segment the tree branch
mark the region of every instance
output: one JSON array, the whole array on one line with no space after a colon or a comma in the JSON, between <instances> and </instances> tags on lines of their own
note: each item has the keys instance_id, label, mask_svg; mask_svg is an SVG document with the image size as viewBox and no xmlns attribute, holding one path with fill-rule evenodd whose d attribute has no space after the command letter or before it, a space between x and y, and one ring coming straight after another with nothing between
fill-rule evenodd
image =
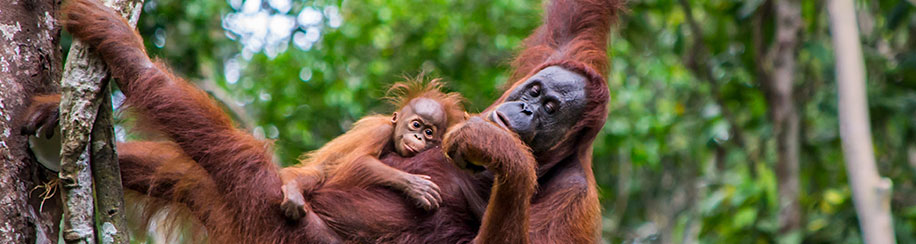
<instances>
[{"instance_id":1,"label":"tree branch","mask_svg":"<svg viewBox=\"0 0 916 244\"><path fill-rule=\"evenodd\" d=\"M123 191L121 187L120 176L113 148L110 105L110 95L105 84L108 71L101 59L80 41L75 40L66 61L62 79L61 118L60 122L62 134L61 170L59 175L62 181L62 197L65 204L64 215L63 238L68 243L96 243L93 222L94 211L93 198L92 173L89 160L96 159L100 161L92 163L95 172L101 175L96 183L101 186L99 190L99 208L107 213L99 215L99 221L102 228L99 238L102 243L128 243L126 222L122 211L116 211L123 208ZM109 0L105 4L119 10L132 24L136 26L143 0ZM100 107L106 100L109 104L101 108L107 111L98 116ZM101 128L93 128L94 123Z\"/></svg>"},{"instance_id":2,"label":"tree branch","mask_svg":"<svg viewBox=\"0 0 916 244\"><path fill-rule=\"evenodd\" d=\"M91 163L96 193L96 216L98 235L101 243L129 243L129 236L127 232L126 219L124 211L124 194L121 179L120 169L115 148L115 139L113 127L113 111L109 85L106 84L102 91L101 102L97 113L97 117L91 131Z\"/></svg>"},{"instance_id":3,"label":"tree branch","mask_svg":"<svg viewBox=\"0 0 916 244\"><path fill-rule=\"evenodd\" d=\"M887 244L895 242L890 207L892 184L890 180L879 175L875 162L870 128L865 81L865 71L857 27L855 11L851 0L831 0L828 5L834 49L836 54L836 73L838 88L838 103L840 131L848 175L853 193L854 203L864 238L865 243Z\"/></svg>"}]
</instances>

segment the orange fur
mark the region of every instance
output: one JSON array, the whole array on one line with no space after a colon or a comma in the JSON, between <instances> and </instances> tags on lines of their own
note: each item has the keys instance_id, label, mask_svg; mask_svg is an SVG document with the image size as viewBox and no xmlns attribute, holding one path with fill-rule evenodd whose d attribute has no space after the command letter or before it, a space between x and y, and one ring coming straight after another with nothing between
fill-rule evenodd
<instances>
[{"instance_id":1,"label":"orange fur","mask_svg":"<svg viewBox=\"0 0 916 244\"><path fill-rule=\"evenodd\" d=\"M397 108L403 108L408 105L410 101L416 98L429 98L438 102L444 107L446 111L448 124L447 127L450 127L467 119L467 114L462 105L464 98L457 92L447 93L441 92L444 85L439 78L427 82L423 82L423 74L414 79L409 79L405 82L400 82L393 85L389 88L386 99Z\"/></svg>"},{"instance_id":2,"label":"orange fur","mask_svg":"<svg viewBox=\"0 0 916 244\"><path fill-rule=\"evenodd\" d=\"M368 154L377 157L385 146L391 141L394 128L394 124L391 121L391 115L371 115L358 120L349 131L326 144L319 149L303 155L300 159L300 165L324 164L332 173L334 167L342 162L350 162L361 156ZM466 112L461 104L464 100L459 93L447 93L441 92L442 84L438 79L427 82L423 82L422 78L395 83L390 87L387 99L399 109L406 107L410 101L419 98L430 98L441 104L447 115L447 124L452 125L464 121Z\"/></svg>"},{"instance_id":3,"label":"orange fur","mask_svg":"<svg viewBox=\"0 0 916 244\"><path fill-rule=\"evenodd\" d=\"M317 177L313 181L322 182L330 174L336 174L337 170L341 164L357 162L359 158L366 156L377 158L392 141L394 132L394 124L391 120L391 115L372 115L364 117L352 125L354 127L342 135L335 138L317 150L305 154L300 158L298 166L286 168L281 171L285 182L300 177ZM406 82L398 82L391 86L388 99L400 109L404 108L411 101L418 98L427 98L432 99L439 103L445 110L449 126L464 121L465 108L460 103L464 100L459 93L445 93L441 91L442 85L438 80L423 82L419 79ZM308 166L319 166L321 172L317 174L311 172L312 170L301 168ZM363 182L381 182L387 180L378 178L363 178ZM307 190L316 185L304 186L303 190ZM367 177L372 177L377 175L365 175Z\"/></svg>"},{"instance_id":4,"label":"orange fur","mask_svg":"<svg viewBox=\"0 0 916 244\"><path fill-rule=\"evenodd\" d=\"M402 184L404 174L397 170L378 161L378 157L386 148L390 148L395 136L395 124L391 119L392 115L373 115L364 117L354 124L353 128L344 134L336 138L317 150L303 155L298 166L285 168L280 172L283 183L287 190L293 190L297 192L284 192L285 196L289 198L291 194L300 194L303 190L307 194L323 183L328 176L338 174L341 167L351 171L354 167L344 164L365 164L358 168L363 170L359 177L353 177L351 183L365 186L374 184L392 186L398 186ZM445 93L441 91L443 85L437 80L423 82L422 78L396 83L389 90L389 95L388 99L400 109L409 106L409 102L415 99L424 98L432 99L441 105L447 117L447 125L455 124L464 120L465 112L461 103L463 99L458 93ZM285 209L299 206L284 206ZM291 208L284 211L293 211Z\"/></svg>"}]
</instances>

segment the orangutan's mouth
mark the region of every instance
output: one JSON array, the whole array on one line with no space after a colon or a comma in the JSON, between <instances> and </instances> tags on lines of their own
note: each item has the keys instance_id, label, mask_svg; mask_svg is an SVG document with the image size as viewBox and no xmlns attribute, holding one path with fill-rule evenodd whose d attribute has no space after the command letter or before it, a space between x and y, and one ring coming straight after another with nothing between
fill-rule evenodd
<instances>
[{"instance_id":1,"label":"orangutan's mouth","mask_svg":"<svg viewBox=\"0 0 916 244\"><path fill-rule=\"evenodd\" d=\"M510 127L508 126L509 124L507 119L504 115L497 111L494 111L490 113L490 120L496 124L504 129L511 131Z\"/></svg>"},{"instance_id":2,"label":"orangutan's mouth","mask_svg":"<svg viewBox=\"0 0 916 244\"><path fill-rule=\"evenodd\" d=\"M404 142L403 145L404 149L412 155L414 155L418 153L418 150L414 148L408 143Z\"/></svg>"}]
</instances>

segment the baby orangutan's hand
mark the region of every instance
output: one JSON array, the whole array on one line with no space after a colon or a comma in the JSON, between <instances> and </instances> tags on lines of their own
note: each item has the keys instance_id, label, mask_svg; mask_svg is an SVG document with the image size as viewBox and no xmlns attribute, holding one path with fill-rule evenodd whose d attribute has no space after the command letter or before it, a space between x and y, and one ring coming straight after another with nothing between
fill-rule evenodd
<instances>
[{"instance_id":1,"label":"baby orangutan's hand","mask_svg":"<svg viewBox=\"0 0 916 244\"><path fill-rule=\"evenodd\" d=\"M437 184L431 181L429 176L415 174L405 173L400 188L406 195L414 200L421 207L426 210L430 210L437 209L442 200L439 192L440 190Z\"/></svg>"}]
</instances>

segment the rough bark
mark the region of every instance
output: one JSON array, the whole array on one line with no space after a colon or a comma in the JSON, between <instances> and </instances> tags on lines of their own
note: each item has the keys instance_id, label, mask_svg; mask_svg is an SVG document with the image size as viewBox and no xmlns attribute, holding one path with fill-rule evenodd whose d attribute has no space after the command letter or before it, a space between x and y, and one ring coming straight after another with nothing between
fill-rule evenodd
<instances>
[{"instance_id":1,"label":"rough bark","mask_svg":"<svg viewBox=\"0 0 916 244\"><path fill-rule=\"evenodd\" d=\"M96 121L96 116L105 97L110 96L106 89L102 89L107 76L107 68L98 56L80 41L75 40L67 57L62 82L61 120L62 144L60 177L62 189L62 196L65 203L63 237L67 243L96 243L95 236L93 214L94 209L93 202L92 172L90 168L90 152L97 148L100 154L108 153L105 147L112 147L110 113L102 125L108 124L108 128L98 128L96 135L105 136L106 133L109 138L96 138L95 143L90 143L90 134ZM99 218L102 229L100 242L121 243L126 242L126 222L119 209L123 209L123 200L110 199L115 197L122 198L123 192L120 188L120 177L118 172L112 148L108 148L111 152L107 155L95 155L108 162L95 162L98 173L109 174L100 178L101 189L107 192L99 196L107 199L100 202L100 209L106 212ZM136 26L142 4L142 0L115 0L105 2L119 11ZM115 216L107 215L113 209Z\"/></svg>"},{"instance_id":2,"label":"rough bark","mask_svg":"<svg viewBox=\"0 0 916 244\"><path fill-rule=\"evenodd\" d=\"M0 243L57 243L57 226L60 208L54 198L46 201L40 210L41 200L37 197L38 191L30 195L31 190L37 185L44 182L41 176L47 173L32 161L27 150L27 136L20 135L16 120L25 108L31 95L56 92L60 88L56 84L60 77L61 64L61 55L59 47L60 28L56 19L58 8L57 1L49 0L36 0L32 1L0 1Z\"/></svg>"},{"instance_id":3,"label":"rough bark","mask_svg":"<svg viewBox=\"0 0 916 244\"><path fill-rule=\"evenodd\" d=\"M836 55L836 72L838 88L838 103L840 132L848 176L853 193L854 203L864 238L866 243L881 244L895 243L894 231L890 209L890 201L892 184L890 180L879 175L875 162L870 127L866 93L864 66L853 4L852 0L833 0L828 3L833 44Z\"/></svg>"}]
</instances>

